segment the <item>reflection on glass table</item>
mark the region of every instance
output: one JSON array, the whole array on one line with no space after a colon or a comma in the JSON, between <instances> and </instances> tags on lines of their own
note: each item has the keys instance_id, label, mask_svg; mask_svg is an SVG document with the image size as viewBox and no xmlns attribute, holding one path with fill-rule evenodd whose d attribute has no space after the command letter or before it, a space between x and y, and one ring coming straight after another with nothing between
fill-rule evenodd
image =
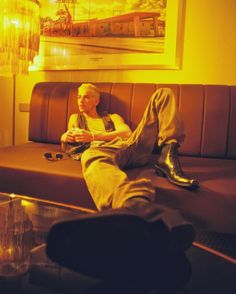
<instances>
[{"instance_id":1,"label":"reflection on glass table","mask_svg":"<svg viewBox=\"0 0 236 294\"><path fill-rule=\"evenodd\" d=\"M28 271L30 264L30 251L46 241L48 231L54 222L93 211L91 210L75 206L24 196L12 194L0 193L0 277L9 277L21 275Z\"/></svg>"}]
</instances>

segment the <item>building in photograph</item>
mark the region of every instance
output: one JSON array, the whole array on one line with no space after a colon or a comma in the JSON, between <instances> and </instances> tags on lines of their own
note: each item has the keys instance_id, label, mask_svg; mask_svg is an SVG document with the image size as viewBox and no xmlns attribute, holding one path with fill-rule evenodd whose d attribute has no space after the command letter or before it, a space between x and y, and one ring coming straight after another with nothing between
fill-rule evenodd
<instances>
[{"instance_id":1,"label":"building in photograph","mask_svg":"<svg viewBox=\"0 0 236 294\"><path fill-rule=\"evenodd\" d=\"M42 34L47 35L69 35L83 37L103 37L107 36L128 37L163 37L165 34L165 21L159 19L161 13L155 12L129 12L131 13L124 14L102 19L92 19L84 21L73 21L71 30L64 30L68 27L67 24L68 18L66 17L60 20L43 22L42 25Z\"/></svg>"}]
</instances>

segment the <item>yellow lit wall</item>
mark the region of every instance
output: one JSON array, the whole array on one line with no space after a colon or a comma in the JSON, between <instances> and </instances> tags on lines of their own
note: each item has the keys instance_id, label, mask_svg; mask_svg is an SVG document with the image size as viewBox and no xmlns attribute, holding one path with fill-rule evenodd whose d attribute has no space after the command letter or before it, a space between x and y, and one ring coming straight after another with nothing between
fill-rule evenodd
<instances>
[{"instance_id":1,"label":"yellow lit wall","mask_svg":"<svg viewBox=\"0 0 236 294\"><path fill-rule=\"evenodd\" d=\"M175 70L103 70L95 71L91 70L83 71L70 71L32 72L27 76L18 76L16 83L16 143L21 143L27 141L28 131L28 118L29 116L27 112L19 112L19 103L29 103L31 91L35 83L42 81L76 81L105 82L127 82L162 83L221 84L236 85L236 0L185 0L185 7L183 41L183 48L182 65L181 69ZM0 146L7 145L11 143L8 135L2 136L4 131L3 126L9 131L11 125L11 121L5 113L5 109L9 112L9 106L12 99L11 82L5 83L5 80L0 77L0 96L4 96L3 103L3 108L0 108L0 119L1 123L0 128L1 133L0 140Z\"/></svg>"},{"instance_id":2,"label":"yellow lit wall","mask_svg":"<svg viewBox=\"0 0 236 294\"><path fill-rule=\"evenodd\" d=\"M13 98L13 80L10 78L6 78L0 77L0 102L1 100L0 107L0 146L10 145L12 141L12 117L13 101L12 96Z\"/></svg>"}]
</instances>

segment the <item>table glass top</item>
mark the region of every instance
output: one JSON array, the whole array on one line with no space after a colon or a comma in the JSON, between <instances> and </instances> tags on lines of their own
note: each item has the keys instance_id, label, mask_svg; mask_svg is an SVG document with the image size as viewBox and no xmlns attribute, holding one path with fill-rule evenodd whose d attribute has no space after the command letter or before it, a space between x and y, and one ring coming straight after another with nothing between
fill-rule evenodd
<instances>
[{"instance_id":1,"label":"table glass top","mask_svg":"<svg viewBox=\"0 0 236 294\"><path fill-rule=\"evenodd\" d=\"M67 219L75 218L79 215L93 211L81 207L54 202L20 195L0 193L0 276L7 276L16 275L27 270L28 266L28 259L31 250L45 243L47 238L47 235L53 223Z\"/></svg>"}]
</instances>

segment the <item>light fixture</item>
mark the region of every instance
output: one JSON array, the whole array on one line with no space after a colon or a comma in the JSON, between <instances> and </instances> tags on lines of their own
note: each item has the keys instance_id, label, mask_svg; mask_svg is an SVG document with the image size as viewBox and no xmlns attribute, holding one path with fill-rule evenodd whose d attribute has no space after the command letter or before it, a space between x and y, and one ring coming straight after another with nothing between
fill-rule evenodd
<instances>
[{"instance_id":1,"label":"light fixture","mask_svg":"<svg viewBox=\"0 0 236 294\"><path fill-rule=\"evenodd\" d=\"M35 56L38 55L40 36L40 4L38 0L1 0L0 3L0 75L7 76L11 75L15 76L19 73L28 74L28 66L32 63Z\"/></svg>"}]
</instances>

